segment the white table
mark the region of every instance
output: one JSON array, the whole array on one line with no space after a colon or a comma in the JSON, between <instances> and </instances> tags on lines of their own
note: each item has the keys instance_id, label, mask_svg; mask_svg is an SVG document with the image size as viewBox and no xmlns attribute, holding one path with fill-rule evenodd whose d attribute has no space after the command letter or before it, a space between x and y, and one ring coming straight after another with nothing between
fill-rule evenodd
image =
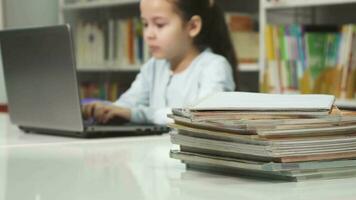
<instances>
[{"instance_id":1,"label":"white table","mask_svg":"<svg viewBox=\"0 0 356 200\"><path fill-rule=\"evenodd\" d=\"M356 199L356 178L302 182L300 183L275 181L261 179L254 179L187 170L183 164L176 160L169 158L169 151L172 147L168 135L158 136L131 137L100 139L81 139L33 134L25 134L10 123L7 115L0 113L0 200L67 200L74 199L78 200L137 199L167 200L172 199L200 199L204 200L237 199L245 200L254 199L344 199Z\"/></svg>"}]
</instances>

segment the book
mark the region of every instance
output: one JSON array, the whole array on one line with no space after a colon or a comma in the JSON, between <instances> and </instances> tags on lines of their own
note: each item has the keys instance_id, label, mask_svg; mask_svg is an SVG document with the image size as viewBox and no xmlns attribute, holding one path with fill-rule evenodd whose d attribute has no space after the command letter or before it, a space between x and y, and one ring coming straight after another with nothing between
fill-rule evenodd
<instances>
[{"instance_id":1,"label":"book","mask_svg":"<svg viewBox=\"0 0 356 200\"><path fill-rule=\"evenodd\" d=\"M306 119L297 119L296 124L292 124L293 120L292 119L284 121L282 120L257 120L256 119L257 123L253 123L254 120L245 120L248 122L236 120L236 124L234 121L221 119L222 120L192 121L186 118L177 116L171 117L175 120L175 124L197 128L201 128L207 130L211 130L224 131L228 133L244 134L251 135L257 135L268 138L275 137L293 137L327 135L348 134L352 134L354 129L356 126L355 118L353 118L353 121L337 121L328 123L328 120L316 119L316 121L321 121L318 123L313 123L313 119L308 120ZM274 124L274 121L280 122L283 124ZM309 123L302 123L305 121Z\"/></svg>"},{"instance_id":2,"label":"book","mask_svg":"<svg viewBox=\"0 0 356 200\"><path fill-rule=\"evenodd\" d=\"M281 146L287 146L292 147L296 145L302 146L309 145L327 145L338 142L339 143L355 142L356 138L354 138L355 134L345 135L331 135L320 137L322 136L312 136L300 138L291 137L281 138L267 138L256 135L251 135L237 134L229 132L216 130L212 130L204 129L175 124L168 125L173 129L171 134L176 134L194 137L195 138L203 138L211 140L223 141L240 143L257 145L278 147Z\"/></svg>"},{"instance_id":3,"label":"book","mask_svg":"<svg viewBox=\"0 0 356 200\"><path fill-rule=\"evenodd\" d=\"M287 162L300 161L317 160L316 158L324 160L328 160L331 158L351 158L356 156L356 144L354 136L349 139L342 142L333 139L321 142L317 140L305 142L306 141L291 143L290 146L266 145L243 143L208 139L189 136L175 133L171 133L171 143L179 145L183 149L195 152L202 153L202 152L213 155L220 155L228 158L229 156L237 158L253 156L255 158L259 157L265 160L273 160L277 162Z\"/></svg>"},{"instance_id":4,"label":"book","mask_svg":"<svg viewBox=\"0 0 356 200\"><path fill-rule=\"evenodd\" d=\"M239 63L257 63L259 56L259 36L258 32L254 32L250 31L248 32L231 32L230 34L233 45L237 53L236 55L239 60Z\"/></svg>"},{"instance_id":5,"label":"book","mask_svg":"<svg viewBox=\"0 0 356 200\"><path fill-rule=\"evenodd\" d=\"M311 166L318 166L317 168L307 169L293 169L277 171L272 171L264 169L275 165L272 163L265 164L264 162L259 162L247 161L239 159L223 158L216 156L209 156L201 154L192 153L180 151L170 151L170 158L178 159L187 164L187 168L202 169L211 171L222 172L226 174L235 174L249 176L287 180L290 181L303 181L313 179L327 179L336 178L351 177L356 175L356 169L353 163L350 165L353 161L346 163L348 161L342 161L336 165L337 162L327 162L323 163L311 162ZM304 164L309 165L306 163L302 163Z\"/></svg>"},{"instance_id":6,"label":"book","mask_svg":"<svg viewBox=\"0 0 356 200\"><path fill-rule=\"evenodd\" d=\"M245 14L233 12L226 12L225 15L226 22L230 32L248 32L253 31L254 27L254 21L252 16Z\"/></svg>"},{"instance_id":7,"label":"book","mask_svg":"<svg viewBox=\"0 0 356 200\"><path fill-rule=\"evenodd\" d=\"M209 110L217 110L232 111L230 110L239 111L237 110L244 111L313 111L322 112L319 114L328 114L334 104L335 98L333 95L312 94L304 95L294 95L272 94L262 93L240 92L218 92L200 100L200 101L193 105L187 108L190 110L196 111Z\"/></svg>"},{"instance_id":8,"label":"book","mask_svg":"<svg viewBox=\"0 0 356 200\"><path fill-rule=\"evenodd\" d=\"M302 118L314 118L318 117L320 118L326 116L326 111L290 111L249 111L215 111L211 110L207 111L197 111L181 108L173 108L172 111L173 115L169 115L173 118L179 117L178 116L186 118L194 122L210 120L226 120L249 119L253 120L260 119L280 119L295 118L293 119Z\"/></svg>"},{"instance_id":9,"label":"book","mask_svg":"<svg viewBox=\"0 0 356 200\"><path fill-rule=\"evenodd\" d=\"M216 120L192 121L187 118L176 116L172 116L176 124L205 129L223 131L231 133L244 134L256 134L265 137L286 137L297 136L299 137L303 135L311 136L333 134L332 135L353 133L356 124L355 117L347 118L340 117L328 118L325 119L321 118L299 119L295 119L295 123L293 123L293 119L259 119L255 120L245 119L228 120L222 119Z\"/></svg>"},{"instance_id":10,"label":"book","mask_svg":"<svg viewBox=\"0 0 356 200\"><path fill-rule=\"evenodd\" d=\"M236 167L267 171L278 171L309 170L315 170L336 168L355 167L356 170L356 159L339 160L321 161L298 162L292 163L282 163L259 161L254 161L242 159L230 158L224 157L220 157L196 153L187 152L176 150L170 150L170 156L177 159L185 159L189 157L193 158L193 157L197 160L212 159L215 164L219 164L220 161L224 162L225 161L233 161Z\"/></svg>"}]
</instances>

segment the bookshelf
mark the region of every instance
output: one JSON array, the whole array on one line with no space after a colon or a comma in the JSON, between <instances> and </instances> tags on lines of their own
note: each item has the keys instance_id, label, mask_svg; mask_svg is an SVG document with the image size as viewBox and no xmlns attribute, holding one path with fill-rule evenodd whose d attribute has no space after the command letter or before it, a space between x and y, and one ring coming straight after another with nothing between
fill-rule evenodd
<instances>
[{"instance_id":1,"label":"bookshelf","mask_svg":"<svg viewBox=\"0 0 356 200\"><path fill-rule=\"evenodd\" d=\"M76 50L77 65L78 71L113 71L118 72L122 71L137 72L142 64L148 59L147 49L144 49L142 35L141 31L142 27L139 23L139 0L121 0L101 1L97 0L93 1L81 0L59 0L59 19L60 23L68 23L72 26L74 39ZM145 59L143 53L147 53Z\"/></svg>"},{"instance_id":2,"label":"bookshelf","mask_svg":"<svg viewBox=\"0 0 356 200\"><path fill-rule=\"evenodd\" d=\"M60 24L67 23L71 24L76 52L76 56L78 73L78 77L80 84L80 90L82 98L96 98L110 100L116 100L119 95L128 88L138 72L141 66L148 58L143 58L142 36L135 30L139 28L138 20L139 12L139 0L108 0L104 1L98 0L59 0L59 9L58 16ZM119 31L126 34L119 35ZM122 41L130 41L128 42L120 42Z\"/></svg>"},{"instance_id":3,"label":"bookshelf","mask_svg":"<svg viewBox=\"0 0 356 200\"><path fill-rule=\"evenodd\" d=\"M139 20L139 0L59 0L59 10L58 14L60 23L69 23L73 29L73 33L76 50L77 66L80 82L85 84L92 80L98 82L115 81L119 84L123 81L125 86L129 86L128 82L132 81L139 70L141 65L149 58L148 50L142 46L142 52L143 58L138 62L127 61L127 59L122 62L112 58L116 56L116 58L123 58L122 54L118 55L117 52L120 52L119 47L112 48L109 46L109 50L105 53L105 59L101 58L94 58L95 61L84 61L88 58L93 59L97 53L88 56L78 53L78 49L82 49L78 43L78 38L83 38L86 36L78 36L78 31L82 25L81 30L84 30L83 24L98 21L106 23L103 28L112 32L110 26L110 20L114 19L115 27L119 27L120 20L131 19ZM218 0L219 4L226 13L236 13L250 16L254 23L254 30L258 29L257 20L258 22L258 0ZM258 85L256 79L258 80L258 62L247 59L245 63L239 63L239 72L238 77L240 88L246 91L258 91ZM111 41L120 41L115 38ZM103 55L102 50L98 54ZM246 51L245 55L250 55ZM111 51L116 52L117 53L111 53Z\"/></svg>"},{"instance_id":4,"label":"bookshelf","mask_svg":"<svg viewBox=\"0 0 356 200\"><path fill-rule=\"evenodd\" d=\"M316 0L312 1L302 0L295 1L289 0L260 0L260 17L259 21L260 35L259 83L262 92L283 93L329 93L337 96L336 104L340 107L350 109L356 109L356 95L355 97L353 66L354 47L352 43L355 33L353 29L356 19L354 12L356 5L356 0ZM336 50L331 53L331 46L326 46L322 48L319 45L319 50L323 49L322 57L324 66L320 69L320 74L313 77L312 71L318 68L310 68L315 60L313 47L321 37L325 37L325 45L334 45ZM294 91L288 89L292 87L285 82L290 82L293 77L297 86L293 87ZM295 64L290 64L293 59L290 55L297 55ZM293 30L302 30L300 34L293 35ZM331 57L335 58L335 62L329 62ZM297 75L293 75L292 70L297 71ZM305 89L305 85L310 86L310 90ZM289 56L286 60L284 54L289 54ZM331 38L338 38L335 43ZM348 50L340 51L347 46ZM299 65L306 67L300 70ZM276 82L279 82L276 90ZM326 72L327 70L332 71L332 73ZM306 73L312 74L307 77ZM343 30L351 30L348 32ZM331 30L333 28L338 30ZM287 75L285 75L287 69Z\"/></svg>"},{"instance_id":5,"label":"bookshelf","mask_svg":"<svg viewBox=\"0 0 356 200\"><path fill-rule=\"evenodd\" d=\"M139 15L138 8L139 0L112 0L104 1L96 0L92 1L78 0L59 0L59 19L60 23L69 23L76 28L78 19L82 18L91 19L95 16L99 16L99 19L105 18L116 17L122 17L124 18L130 16L130 17ZM251 1L243 0L218 0L220 4L226 12L247 14L251 15L254 20L258 20L258 0ZM82 66L78 66L79 70L88 71L103 71L107 70L112 71L119 71L117 66L98 65L84 66L80 65ZM258 63L245 62L240 64L240 71L254 72L258 72ZM120 66L121 70L125 70L132 71L132 69L137 70L140 68L140 64ZM112 14L115 12L123 14Z\"/></svg>"}]
</instances>

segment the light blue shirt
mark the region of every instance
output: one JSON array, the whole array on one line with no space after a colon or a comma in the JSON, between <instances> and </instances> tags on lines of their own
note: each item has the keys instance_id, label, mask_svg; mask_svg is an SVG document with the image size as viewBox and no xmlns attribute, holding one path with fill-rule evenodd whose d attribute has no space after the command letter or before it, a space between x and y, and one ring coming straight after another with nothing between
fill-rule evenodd
<instances>
[{"instance_id":1,"label":"light blue shirt","mask_svg":"<svg viewBox=\"0 0 356 200\"><path fill-rule=\"evenodd\" d=\"M171 109L174 108L189 106L201 98L212 93L220 91L233 91L235 86L231 67L225 57L212 53L210 49L206 49L193 60L189 67L182 72L173 75L168 61L151 58L147 63L143 65L139 73L131 86L114 104L123 107L127 107L131 109L131 121L135 123L143 123L166 124L173 121L166 116L171 113Z\"/></svg>"}]
</instances>

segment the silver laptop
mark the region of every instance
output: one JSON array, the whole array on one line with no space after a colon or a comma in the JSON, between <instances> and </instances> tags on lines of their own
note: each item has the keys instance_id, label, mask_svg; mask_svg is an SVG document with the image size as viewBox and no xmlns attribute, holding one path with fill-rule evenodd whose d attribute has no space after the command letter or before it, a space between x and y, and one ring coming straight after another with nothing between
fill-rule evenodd
<instances>
[{"instance_id":1,"label":"silver laptop","mask_svg":"<svg viewBox=\"0 0 356 200\"><path fill-rule=\"evenodd\" d=\"M26 28L0 31L0 43L5 82L8 100L9 112L11 121L25 131L52 134L56 134L72 136L87 137L119 135L126 135L157 134L168 131L166 127L151 125L144 125L124 124L116 126L108 126L89 124L85 123L82 117L79 91L71 31L69 25L59 25L57 26Z\"/></svg>"}]
</instances>

